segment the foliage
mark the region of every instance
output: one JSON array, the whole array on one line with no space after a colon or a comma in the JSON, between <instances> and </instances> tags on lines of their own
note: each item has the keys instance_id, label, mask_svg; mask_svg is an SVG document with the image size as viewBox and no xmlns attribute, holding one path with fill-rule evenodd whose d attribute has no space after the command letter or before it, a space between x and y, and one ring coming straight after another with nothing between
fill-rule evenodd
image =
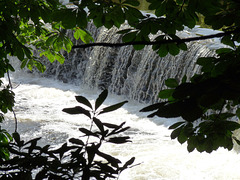
<instances>
[{"instance_id":1,"label":"foliage","mask_svg":"<svg viewBox=\"0 0 240 180\"><path fill-rule=\"evenodd\" d=\"M163 14L165 21L171 22L176 25L164 32L169 33L170 29L174 34L183 25L194 28L197 18L196 14L199 13L205 17L205 23L209 25L214 29L221 29L226 32L232 30L236 31L230 35L224 35L220 41L229 47L216 50L217 57L202 57L197 60L197 64L201 66L201 73L193 76L187 83L185 78L180 82L176 79L169 79L165 81L165 85L170 89L164 89L159 93L159 97L166 100L165 102L154 104L141 110L142 112L151 111L155 111L149 117L157 116L170 118L175 117L181 117L184 121L178 122L168 128L172 130L171 138L176 139L181 143L187 142L189 153L195 149L201 152L205 151L209 153L221 147L227 148L228 150L232 150L234 139L239 145L239 140L234 136L233 131L240 128L239 121L240 85L240 73L239 69L240 65L239 48L236 42L240 43L239 34L239 24L238 19L240 15L236 8L240 6L238 1L197 1L165 1L147 0L151 3L150 8L156 10L156 15L161 18ZM157 51L163 56L167 54L167 49L163 54L163 50Z\"/></svg>"},{"instance_id":2,"label":"foliage","mask_svg":"<svg viewBox=\"0 0 240 180\"><path fill-rule=\"evenodd\" d=\"M41 56L46 56L51 63L56 60L63 64L64 58L60 52L65 51L70 52L73 44L65 32L71 28L74 32L74 37L86 43L95 42L90 33L86 30L88 22L92 21L98 27L104 26L108 28L115 26L119 28L126 21L130 27L118 32L122 37L123 42L143 41L143 44L133 45L137 51L145 47L144 43L150 42L151 36L155 37L153 41L170 40L176 40L169 43L160 43L153 45L152 49L162 58L168 54L177 55L180 51L188 49L187 44L180 41L175 32L184 30L184 27L193 28L198 21L199 16L204 17L204 23L215 29L223 31L221 42L229 47L217 50L217 57L200 58L197 62L202 68L202 73L194 75L191 79L178 80L168 79L165 84L171 89L165 89L159 93L159 97L166 101L151 106L142 111L157 110L149 116L170 117L183 117L183 122L169 127L173 129L172 138L178 138L180 143L188 142L188 151L198 150L210 152L222 146L230 150L233 145L233 139L238 143L237 137L233 137L233 131L239 128L238 121L240 115L239 104L239 51L238 44L240 40L239 14L240 2L235 0L210 0L206 1L194 0L148 0L150 10L154 12L155 16L144 14L135 8L139 5L138 0L122 0L116 1L106 0L74 0L71 8L61 5L59 1L51 0L30 1L26 0L2 0L0 4L0 79L10 71L15 71L9 60L9 56L16 56L21 62L21 68L28 67L31 71L35 67L42 72L46 69L41 62ZM9 87L5 87L0 94L2 113L13 110L14 100L14 94ZM4 131L0 143L11 141L9 134ZM0 153L1 159L6 159L10 156L6 153ZM38 51L39 57L32 51ZM3 114L0 118L3 121Z\"/></svg>"},{"instance_id":3,"label":"foliage","mask_svg":"<svg viewBox=\"0 0 240 180\"><path fill-rule=\"evenodd\" d=\"M18 133L13 133L14 142L4 146L15 156L9 160L1 162L0 169L1 170L0 177L2 179L32 179L33 177L37 180L46 179L69 179L80 178L84 180L88 180L93 177L99 180L109 178L117 178L122 171L130 167L133 163L135 158L133 157L122 165L122 162L118 159L108 154L101 151L100 148L106 143L122 144L130 141L128 136L120 135L130 127L124 127L125 121L119 125L109 123L101 121L98 117L101 114L113 111L124 105L127 101L116 104L100 109L100 107L108 95L107 89L100 94L95 103L95 108L93 108L89 101L84 96L76 96L76 100L82 105L76 107L63 109L63 111L69 114L82 114L88 117L91 121L90 129L82 128L78 128L82 135L83 134L82 138L70 138L68 141L57 148L52 148L48 145L41 147L37 144L40 138L36 138L26 142L20 138ZM87 106L89 110L82 107L83 105ZM83 137L87 137L84 143Z\"/></svg>"}]
</instances>

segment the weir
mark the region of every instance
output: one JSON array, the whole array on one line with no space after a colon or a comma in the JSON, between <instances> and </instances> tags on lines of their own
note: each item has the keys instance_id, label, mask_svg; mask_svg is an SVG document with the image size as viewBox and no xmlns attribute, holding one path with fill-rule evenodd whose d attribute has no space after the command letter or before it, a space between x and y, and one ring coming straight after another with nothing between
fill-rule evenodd
<instances>
[{"instance_id":1,"label":"weir","mask_svg":"<svg viewBox=\"0 0 240 180\"><path fill-rule=\"evenodd\" d=\"M144 50L137 51L131 46L113 48L103 47L94 47L83 49L74 49L68 54L63 54L66 58L65 63L61 66L57 61L52 64L47 62L47 68L45 75L51 76L66 83L69 82L77 84L84 84L91 88L107 89L112 93L119 95L123 95L130 99L140 102L149 103L157 102L158 98L157 95L161 89L165 88L164 81L169 78L175 78L180 81L186 73L188 81L194 73L199 72L199 66L196 65L196 61L199 57L210 56L214 56L214 51L209 46L212 41L188 42L188 51L182 51L176 56L168 55L161 59L158 54L152 50L152 46L145 46ZM96 29L94 25L90 24L88 28L93 35L95 42L103 42L114 43L121 42L121 35L117 34L117 28L108 29L104 28ZM179 34L180 37L188 37L195 36L197 35L186 30ZM69 30L68 35L73 39L73 33ZM74 40L74 44L78 45L82 42ZM122 29L127 28L126 24Z\"/></svg>"},{"instance_id":2,"label":"weir","mask_svg":"<svg viewBox=\"0 0 240 180\"><path fill-rule=\"evenodd\" d=\"M164 84L164 80L170 77L181 79L185 73L190 78L192 74L199 71L199 67L195 63L198 57L203 56L211 56L215 55L211 45L215 45L217 43L210 41L188 43L189 50L174 57L169 55L164 58L160 58L155 52L153 52L150 46L141 51L135 51L131 46L119 48L108 48L98 47L82 49L75 49L69 54L65 54L66 61L62 66L57 62L50 64L47 59L46 64L47 70L44 76L50 76L60 80L65 83L58 82L50 78L43 78L38 75L23 72L16 68L15 72L11 74L15 89L12 89L16 95L15 111L18 119L18 129L22 137L26 140L33 138L42 137L41 145L49 144L57 146L65 142L67 138L73 137L78 138L82 135L79 131L79 127L89 128L91 122L80 115L72 116L62 112L62 108L72 107L79 105L73 96L81 95L87 98L93 104L99 93L95 88L107 88L113 93L125 95L129 99L133 99L143 102L153 102L158 100L157 95L161 88L165 88ZM136 159L135 163L140 164L122 173L119 180L169 180L178 179L191 180L214 179L222 180L229 179L240 179L240 172L231 167L238 167L240 163L240 157L235 151L231 151L221 148L211 153L212 154L195 152L188 153L186 143L182 145L176 140L171 140L170 136L171 132L168 127L179 120L168 118L168 119L156 117L149 119L146 114L138 112L144 105L130 100L124 107L113 112L104 114L101 118L104 122L110 122L116 124L126 121L127 125L131 127L127 133L131 138L132 142L118 146L111 144L103 147L102 152L108 152L125 162L134 156ZM93 25L89 25L89 30L94 33L95 42L119 42L121 38L119 35L115 35L116 29L107 30L103 28L96 30ZM13 114L9 113L4 124L4 129L9 129L14 132ZM126 98L112 95L106 101L106 106L126 100ZM192 35L187 30L180 36ZM85 89L83 83L95 90ZM75 45L81 43L74 41ZM68 32L71 37L73 32ZM17 59L12 60L19 63ZM17 68L20 64L15 64Z\"/></svg>"}]
</instances>

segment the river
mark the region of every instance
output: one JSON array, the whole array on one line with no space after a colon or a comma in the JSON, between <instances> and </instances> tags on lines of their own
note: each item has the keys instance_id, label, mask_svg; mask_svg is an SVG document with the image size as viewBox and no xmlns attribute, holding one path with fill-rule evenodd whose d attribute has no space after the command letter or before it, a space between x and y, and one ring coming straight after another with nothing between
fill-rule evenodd
<instances>
[{"instance_id":1,"label":"river","mask_svg":"<svg viewBox=\"0 0 240 180\"><path fill-rule=\"evenodd\" d=\"M188 153L186 145L181 145L175 140L170 139L171 130L167 130L170 125L179 119L168 119L158 118L148 119L144 113L139 113L139 109L147 105L138 103L132 100L117 111L103 115L99 118L104 121L120 124L121 122L126 121L126 125L132 127L126 132L131 138L132 142L122 145L105 145L104 150L120 158L123 162L134 156L136 159L135 164L141 164L123 172L120 177L120 180L201 180L226 180L240 179L240 171L236 170L240 163L240 156L234 151L229 151L221 149L210 154L196 152ZM18 130L24 139L28 139L38 137L42 137L41 145L48 144L57 145L64 142L71 137L79 137L78 127L89 127L89 121L84 117L80 115L69 115L61 111L64 108L74 106L78 104L75 100L74 95L82 95L87 97L93 104L100 91L70 84L63 83L57 80L23 72L19 71L11 75L14 87L13 91L16 93L16 104L15 109L18 121ZM118 96L110 94L105 104L107 106L127 99L122 96ZM14 123L11 112L4 123L4 127L13 133L14 130Z\"/></svg>"}]
</instances>

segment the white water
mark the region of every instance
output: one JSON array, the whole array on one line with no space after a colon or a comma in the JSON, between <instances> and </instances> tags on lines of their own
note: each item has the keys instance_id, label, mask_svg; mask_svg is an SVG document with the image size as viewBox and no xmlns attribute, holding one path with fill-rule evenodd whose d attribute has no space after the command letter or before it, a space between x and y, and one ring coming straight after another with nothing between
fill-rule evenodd
<instances>
[{"instance_id":1,"label":"white water","mask_svg":"<svg viewBox=\"0 0 240 180\"><path fill-rule=\"evenodd\" d=\"M163 80L171 77L175 77L179 79L186 73L189 77L200 69L195 64L196 59L200 56L207 56L215 54L210 49L215 47L216 43L208 41L200 42L189 44L189 51L182 53L175 57L171 56L164 58L159 58L156 54L151 52L151 47L147 47L142 51L136 53L131 47L110 49L98 47L84 50L74 50L68 55L66 55L66 64L59 66L56 62L52 65L48 65L47 76L51 76L62 81L78 84L77 86L68 83L64 83L48 78L42 78L38 75L30 74L18 71L12 75L16 96L16 104L15 109L18 120L18 130L25 140L41 136L42 138L41 145L48 144L57 145L64 142L69 138L79 136L78 128L83 126L87 127L91 124L85 117L76 115L76 116L69 115L62 112L62 108L72 107L78 105L74 97L76 95L82 95L87 97L93 104L100 91L83 87L82 83L93 88L107 88L113 93L124 95L124 97L114 95L110 95L105 105L113 104L128 99L134 99L122 108L115 112L104 115L99 118L103 121L119 124L124 121L132 128L126 132L132 139L132 143L128 143L124 145L106 145L103 150L109 152L113 155L118 157L124 162L128 160L132 157L136 157L136 164L142 163L126 171L120 176L120 180L190 180L194 179L201 180L229 180L240 179L240 171L236 170L240 163L240 155L233 151L229 152L227 150L221 149L210 154L194 152L188 154L186 145L181 145L176 141L170 139L169 125L179 120L178 119L146 118L147 114L143 113L139 113L139 109L147 105L138 103L133 100L145 102L156 102L157 94L164 87ZM108 31L104 29L97 30L92 28L96 41L115 42L119 40L119 36L114 35L116 30L112 29ZM12 132L14 131L14 123L12 114L8 114L6 122L3 124L5 128ZM190 35L186 30L182 36Z\"/></svg>"},{"instance_id":2,"label":"white water","mask_svg":"<svg viewBox=\"0 0 240 180\"><path fill-rule=\"evenodd\" d=\"M210 154L194 152L188 153L185 145L180 145L176 140L171 140L169 136L171 132L166 128L178 119L163 119L159 118L151 119L146 118L146 114L138 112L145 105L132 101L115 112L100 116L100 120L119 124L125 120L127 125L132 128L126 132L132 139L132 143L128 143L124 145L105 145L104 150L119 158L124 162L134 156L136 159L135 163L141 163L141 164L123 172L119 180L204 180L235 180L240 179L240 172L238 168L240 164L240 156L233 151L229 152L223 149L217 151ZM15 86L20 85L13 90L16 94L16 104L15 109L18 120L18 131L22 134L24 139L28 139L41 136L42 138L42 144L58 144L64 142L70 137L78 137L79 133L77 129L82 126L87 127L90 123L86 118L78 115L74 116L66 114L61 111L64 108L78 105L74 98L75 95L82 95L87 97L93 103L100 92L68 84L64 84L55 80L43 78L29 74L25 74L21 72L17 72L13 77L13 82ZM8 114L8 118L3 126L12 132L14 131L14 122L12 119L12 114ZM116 103L127 99L114 95L110 95L105 105Z\"/></svg>"}]
</instances>

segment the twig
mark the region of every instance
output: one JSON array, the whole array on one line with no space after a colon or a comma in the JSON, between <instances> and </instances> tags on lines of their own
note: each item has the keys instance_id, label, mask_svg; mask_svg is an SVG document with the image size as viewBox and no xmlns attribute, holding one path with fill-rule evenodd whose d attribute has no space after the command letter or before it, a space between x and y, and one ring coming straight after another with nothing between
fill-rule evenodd
<instances>
[{"instance_id":1,"label":"twig","mask_svg":"<svg viewBox=\"0 0 240 180\"><path fill-rule=\"evenodd\" d=\"M215 38L219 38L224 36L229 35L233 33L239 33L240 31L238 28L237 30L222 32L223 33L218 33L210 35L194 37L179 39L173 39L154 41L139 41L120 43L111 43L101 42L91 43L87 44L75 45L72 47L73 49L80 48L85 48L97 46L108 47L119 47L133 45L152 45L161 44L176 43L178 44L188 42L202 40L210 39Z\"/></svg>"},{"instance_id":2,"label":"twig","mask_svg":"<svg viewBox=\"0 0 240 180\"><path fill-rule=\"evenodd\" d=\"M12 112L14 116L15 124L15 132L17 132L17 128L18 126L16 114L13 108L12 111ZM10 77L9 72L8 70L7 73L10 89L12 90L13 88Z\"/></svg>"}]
</instances>

